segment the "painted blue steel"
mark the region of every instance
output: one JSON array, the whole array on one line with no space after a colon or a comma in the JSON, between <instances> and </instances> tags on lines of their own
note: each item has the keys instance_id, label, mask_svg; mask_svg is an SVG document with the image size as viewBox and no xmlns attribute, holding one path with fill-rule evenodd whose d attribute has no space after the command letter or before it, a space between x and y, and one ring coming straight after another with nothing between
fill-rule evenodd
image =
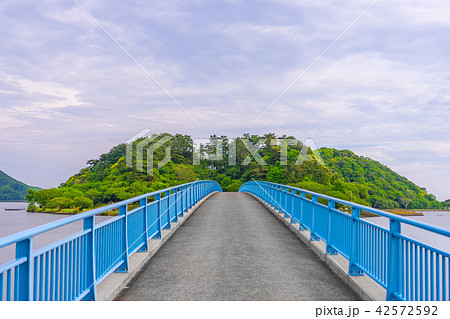
<instances>
[{"instance_id":1,"label":"painted blue steel","mask_svg":"<svg viewBox=\"0 0 450 319\"><path fill-rule=\"evenodd\" d=\"M129 253L130 255L139 250L147 243L146 232L147 227L144 218L145 206L141 206L128 212L128 216L127 220L128 226L128 236L127 240L129 244L130 242L129 249Z\"/></svg>"},{"instance_id":2,"label":"painted blue steel","mask_svg":"<svg viewBox=\"0 0 450 319\"><path fill-rule=\"evenodd\" d=\"M250 181L241 186L238 192L248 192L260 198L282 214L290 218L299 225L300 230L308 229L311 234L311 240L323 240L326 244L326 250L329 255L339 253L349 261L349 275L368 275L387 290L386 300L424 300L428 301L443 300L450 300L450 253L437 249L401 234L402 225L406 224L450 238L450 230L403 217L369 207L294 187L262 181ZM372 213L389 219L390 223L389 228L381 227L359 217L362 211ZM337 203L351 208L351 215L335 208ZM327 206L319 202L324 200L328 202Z\"/></svg>"},{"instance_id":3,"label":"painted blue steel","mask_svg":"<svg viewBox=\"0 0 450 319\"><path fill-rule=\"evenodd\" d=\"M128 272L129 257L136 252L148 250L148 240L161 237L161 229L170 227L170 223L175 221L199 201L212 192L222 192L220 185L213 181L196 181L143 195L76 215L5 237L0 239L0 248L14 244L16 249L15 259L0 266L0 300L96 300L96 286L110 274L115 271ZM77 233L33 252L32 243L35 236L80 220L83 220L83 229ZM95 215L118 209L120 215L95 226ZM139 207L128 211L128 205L139 201Z\"/></svg>"}]
</instances>

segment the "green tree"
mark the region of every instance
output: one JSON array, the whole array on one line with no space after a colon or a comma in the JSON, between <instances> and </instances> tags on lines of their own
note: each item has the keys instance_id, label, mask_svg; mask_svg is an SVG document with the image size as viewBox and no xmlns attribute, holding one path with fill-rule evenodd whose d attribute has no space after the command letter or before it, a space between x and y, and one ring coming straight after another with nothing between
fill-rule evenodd
<instances>
[{"instance_id":1,"label":"green tree","mask_svg":"<svg viewBox=\"0 0 450 319\"><path fill-rule=\"evenodd\" d=\"M55 209L61 208L60 209L66 208L70 208L74 207L74 202L72 199L61 197L55 197L47 202L44 208Z\"/></svg>"},{"instance_id":2,"label":"green tree","mask_svg":"<svg viewBox=\"0 0 450 319\"><path fill-rule=\"evenodd\" d=\"M402 204L406 210L408 206L412 201L415 197L415 193L411 190L407 189L404 194L406 196L404 197L400 197L399 199Z\"/></svg>"},{"instance_id":3,"label":"green tree","mask_svg":"<svg viewBox=\"0 0 450 319\"><path fill-rule=\"evenodd\" d=\"M450 207L450 199L448 199L444 201L445 205L445 208L449 209Z\"/></svg>"},{"instance_id":4,"label":"green tree","mask_svg":"<svg viewBox=\"0 0 450 319\"><path fill-rule=\"evenodd\" d=\"M233 180L231 184L227 185L225 188L226 191L231 192L237 192L242 185L243 183L239 180Z\"/></svg>"},{"instance_id":5,"label":"green tree","mask_svg":"<svg viewBox=\"0 0 450 319\"><path fill-rule=\"evenodd\" d=\"M73 200L73 207L77 207L81 210L82 209L88 209L93 208L94 204L93 200L89 198L85 197L75 197Z\"/></svg>"},{"instance_id":6,"label":"green tree","mask_svg":"<svg viewBox=\"0 0 450 319\"><path fill-rule=\"evenodd\" d=\"M85 196L89 198L93 201L94 205L100 203L101 203L102 199L103 199L103 195L102 194L99 190L95 189L89 189L85 192Z\"/></svg>"}]
</instances>

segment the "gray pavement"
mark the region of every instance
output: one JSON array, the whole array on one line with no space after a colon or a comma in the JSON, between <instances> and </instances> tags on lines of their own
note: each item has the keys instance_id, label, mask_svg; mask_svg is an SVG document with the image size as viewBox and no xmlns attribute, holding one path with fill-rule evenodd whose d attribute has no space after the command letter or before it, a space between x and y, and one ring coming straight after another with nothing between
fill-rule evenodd
<instances>
[{"instance_id":1,"label":"gray pavement","mask_svg":"<svg viewBox=\"0 0 450 319\"><path fill-rule=\"evenodd\" d=\"M321 261L317 255L260 203L248 195L241 193L217 193L200 206L197 210L177 231L149 262L145 268L115 300L359 300L356 294L335 274Z\"/></svg>"}]
</instances>

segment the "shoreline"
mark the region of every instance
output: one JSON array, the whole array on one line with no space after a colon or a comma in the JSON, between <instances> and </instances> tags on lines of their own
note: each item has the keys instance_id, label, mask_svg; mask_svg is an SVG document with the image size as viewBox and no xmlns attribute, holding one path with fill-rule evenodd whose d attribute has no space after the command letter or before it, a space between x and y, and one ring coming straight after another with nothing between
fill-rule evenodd
<instances>
[{"instance_id":1,"label":"shoreline","mask_svg":"<svg viewBox=\"0 0 450 319\"><path fill-rule=\"evenodd\" d=\"M412 216L425 216L424 213L427 212L450 212L450 209L413 209L409 210L403 209L380 209L386 212L401 216L411 217ZM364 217L379 217L378 215L366 212L361 212L361 216Z\"/></svg>"},{"instance_id":2,"label":"shoreline","mask_svg":"<svg viewBox=\"0 0 450 319\"><path fill-rule=\"evenodd\" d=\"M399 209L380 209L383 211L401 216L411 217L412 216L424 216L424 212L450 212L450 209L403 209L397 208ZM37 211L31 212L26 209L16 209L18 208L8 209L5 206L4 211L7 212L19 211L24 211L28 213L38 214L40 213L44 214L61 215L65 215L70 216L89 211L90 209L75 212L71 211L51 211L47 210L43 211ZM361 211L361 217L379 217L379 215L363 211ZM109 212L107 213L105 212L98 215L105 216L114 216L118 215L118 212ZM27 202L11 201L0 201L0 203L20 203L22 204Z\"/></svg>"},{"instance_id":3,"label":"shoreline","mask_svg":"<svg viewBox=\"0 0 450 319\"><path fill-rule=\"evenodd\" d=\"M22 211L24 211L31 214L43 214L62 215L69 215L67 216L75 215L89 211L89 210L82 211L78 212L61 212L47 211L31 212L24 210ZM97 215L99 216L116 216L118 215L118 211L117 213L101 213Z\"/></svg>"},{"instance_id":4,"label":"shoreline","mask_svg":"<svg viewBox=\"0 0 450 319\"><path fill-rule=\"evenodd\" d=\"M392 209L382 209L382 211L384 211L388 213L391 213L396 215L409 217L412 216L424 216L424 213L420 212L419 212L416 210L410 210ZM381 216L371 213L362 211L361 213L361 217L379 217ZM432 211L438 211L436 210L429 210Z\"/></svg>"}]
</instances>

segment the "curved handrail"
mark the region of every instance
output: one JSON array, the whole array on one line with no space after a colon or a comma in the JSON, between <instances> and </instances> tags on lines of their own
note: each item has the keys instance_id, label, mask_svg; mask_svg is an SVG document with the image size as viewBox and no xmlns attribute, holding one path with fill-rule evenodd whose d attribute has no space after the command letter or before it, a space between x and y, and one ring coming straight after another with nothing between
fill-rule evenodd
<instances>
[{"instance_id":1,"label":"curved handrail","mask_svg":"<svg viewBox=\"0 0 450 319\"><path fill-rule=\"evenodd\" d=\"M450 300L448 291L450 272L450 253L436 248L402 234L401 225L406 224L444 236L450 237L450 230L393 214L369 207L296 187L275 183L254 180L244 184L240 187L239 192L248 192L256 196L286 218L290 218L291 222L299 225L299 231L310 230L310 241L323 240L326 244L325 254L335 254L339 253L349 261L348 274L354 276L366 274L387 290L386 295L386 300ZM369 212L389 219L390 223L387 228L378 226L367 220L363 220L360 215L361 211ZM352 208L351 214L346 214L336 209L335 203L346 205ZM319 204L319 197L328 200L328 205ZM311 199L306 198L306 194L312 195Z\"/></svg>"},{"instance_id":2,"label":"curved handrail","mask_svg":"<svg viewBox=\"0 0 450 319\"><path fill-rule=\"evenodd\" d=\"M90 217L118 208L121 206L136 202L143 199L167 192L172 190L202 182L208 182L215 183L221 189L219 184L214 181L197 181L193 182L187 183L152 192L129 199L90 210L86 212L75 215L26 230L1 238L0 239L0 248L4 247L27 238L32 237L53 229Z\"/></svg>"},{"instance_id":3,"label":"curved handrail","mask_svg":"<svg viewBox=\"0 0 450 319\"><path fill-rule=\"evenodd\" d=\"M450 237L450 230L440 227L411 219L391 213L374 208L340 199L330 196L299 188L292 186L269 182L261 181L250 181L245 183L240 187L239 192L244 188L247 183L256 183L256 185L265 183L270 185L282 187L306 193L307 194L318 196L318 197L333 201L337 203L352 207L357 208L363 211L376 214L402 223L407 224L440 234L445 236Z\"/></svg>"},{"instance_id":4,"label":"curved handrail","mask_svg":"<svg viewBox=\"0 0 450 319\"><path fill-rule=\"evenodd\" d=\"M15 259L0 266L0 302L6 295L6 300L96 300L96 285L113 272L129 272L129 256L138 251L149 251L149 239L162 238L163 229L171 229L171 223L175 222L209 194L223 190L216 181L196 181L156 191L95 209L7 236L0 239L0 248L15 243ZM35 236L59 227L83 220L82 230L61 240L56 241L38 250L33 250L33 241ZM107 223L95 224L95 218L97 214L118 208L118 216ZM128 203L140 202L138 207L128 211ZM155 200L149 204L148 198L154 196ZM3 288L6 278L6 289L4 295ZM162 197L163 192L166 196Z\"/></svg>"}]
</instances>

